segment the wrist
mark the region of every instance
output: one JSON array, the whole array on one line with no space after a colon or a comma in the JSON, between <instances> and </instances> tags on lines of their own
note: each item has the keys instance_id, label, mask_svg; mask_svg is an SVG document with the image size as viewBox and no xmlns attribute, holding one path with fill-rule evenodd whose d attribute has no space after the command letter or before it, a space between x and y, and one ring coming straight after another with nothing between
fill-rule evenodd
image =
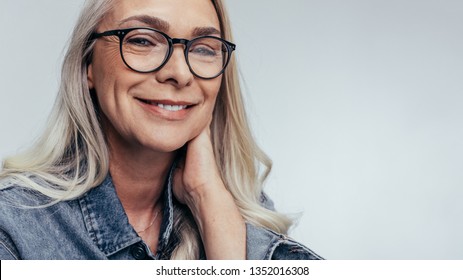
<instances>
[{"instance_id":1,"label":"wrist","mask_svg":"<svg viewBox=\"0 0 463 280\"><path fill-rule=\"evenodd\" d=\"M202 188L203 191L199 192L189 193L186 203L192 212L200 233L208 259L245 259L246 255L246 229L245 222L230 192L222 184L221 188L216 185L211 188Z\"/></svg>"},{"instance_id":2,"label":"wrist","mask_svg":"<svg viewBox=\"0 0 463 280\"><path fill-rule=\"evenodd\" d=\"M203 185L190 188L189 187L190 191L185 194L185 202L188 207L194 212L198 213L203 210L210 209L215 205L219 205L223 202L228 201L233 201L232 196L226 188L222 180L220 179L210 181L212 182L204 184Z\"/></svg>"}]
</instances>

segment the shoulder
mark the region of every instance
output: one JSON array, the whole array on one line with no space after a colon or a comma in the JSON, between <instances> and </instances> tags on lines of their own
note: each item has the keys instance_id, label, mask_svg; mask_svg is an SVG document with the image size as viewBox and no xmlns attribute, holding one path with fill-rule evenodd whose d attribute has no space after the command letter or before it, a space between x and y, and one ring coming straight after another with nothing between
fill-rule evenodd
<instances>
[{"instance_id":1,"label":"shoulder","mask_svg":"<svg viewBox=\"0 0 463 280\"><path fill-rule=\"evenodd\" d=\"M23 225L27 225L36 220L39 222L41 218L36 214L44 211L43 207L39 207L47 204L50 200L46 199L44 196L39 194L34 190L4 181L0 181L0 213L2 213L0 216L0 242L6 239L7 233L11 234L11 229L19 228Z\"/></svg>"},{"instance_id":2,"label":"shoulder","mask_svg":"<svg viewBox=\"0 0 463 280\"><path fill-rule=\"evenodd\" d=\"M48 250L48 246L53 243L53 238L57 238L58 234L63 228L63 221L67 221L72 218L79 217L77 212L71 212L75 207L76 202L71 203L67 201L49 205L52 200L34 190L14 184L9 186L3 185L0 190L0 259L37 259L42 257L41 253L45 250Z\"/></svg>"},{"instance_id":3,"label":"shoulder","mask_svg":"<svg viewBox=\"0 0 463 280\"><path fill-rule=\"evenodd\" d=\"M22 208L39 207L47 204L51 202L52 200L37 191L27 187L22 186L13 182L6 180L0 180L0 207L3 209L14 207L12 208Z\"/></svg>"},{"instance_id":4,"label":"shoulder","mask_svg":"<svg viewBox=\"0 0 463 280\"><path fill-rule=\"evenodd\" d=\"M305 246L285 235L280 234L265 228L255 226L251 224L246 224L247 232L247 258L257 260L321 260L323 258Z\"/></svg>"},{"instance_id":5,"label":"shoulder","mask_svg":"<svg viewBox=\"0 0 463 280\"><path fill-rule=\"evenodd\" d=\"M14 225L17 219L15 217L23 216L17 211L21 200L25 197L21 188L16 187L10 182L6 180L0 180L0 211L2 214L0 218L0 260L15 260L20 259L19 254L15 245L11 237L4 229L9 228Z\"/></svg>"}]
</instances>

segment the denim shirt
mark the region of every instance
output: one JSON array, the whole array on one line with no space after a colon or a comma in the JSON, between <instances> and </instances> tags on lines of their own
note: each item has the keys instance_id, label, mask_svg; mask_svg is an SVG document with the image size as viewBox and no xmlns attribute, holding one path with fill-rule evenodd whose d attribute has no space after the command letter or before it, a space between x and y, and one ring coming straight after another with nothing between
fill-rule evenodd
<instances>
[{"instance_id":1,"label":"denim shirt","mask_svg":"<svg viewBox=\"0 0 463 280\"><path fill-rule=\"evenodd\" d=\"M178 238L173 229L173 215L177 203L173 197L171 175L167 181L163 195L165 200L157 251L153 253L132 227L116 192L110 174L102 184L94 188L78 199L60 202L54 205L43 208L32 208L18 207L18 205L38 206L50 201L30 190L15 186L9 186L0 190L0 259L30 259L34 260L45 259L54 260L58 259L73 260L83 259L118 260L139 260L146 259L165 260L169 259L178 242ZM278 234L270 230L247 223L246 227L247 233L247 259L258 259L262 260L277 259L320 259L322 258L306 247L284 235ZM201 258L205 258L204 252Z\"/></svg>"}]
</instances>

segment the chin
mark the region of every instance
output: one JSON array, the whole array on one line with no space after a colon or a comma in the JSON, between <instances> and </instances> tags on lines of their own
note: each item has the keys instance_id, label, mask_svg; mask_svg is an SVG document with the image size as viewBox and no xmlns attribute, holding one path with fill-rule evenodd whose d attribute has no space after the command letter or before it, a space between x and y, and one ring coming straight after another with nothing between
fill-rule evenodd
<instances>
[{"instance_id":1,"label":"chin","mask_svg":"<svg viewBox=\"0 0 463 280\"><path fill-rule=\"evenodd\" d=\"M153 152L162 153L170 153L175 152L183 147L184 147L187 142L179 142L167 141L164 143L151 143L147 145L143 145Z\"/></svg>"},{"instance_id":2,"label":"chin","mask_svg":"<svg viewBox=\"0 0 463 280\"><path fill-rule=\"evenodd\" d=\"M200 134L197 130L193 129L190 131L182 131L178 129L171 131L166 131L158 130L154 133L148 134L143 135L142 137L138 138L138 142L144 150L148 150L155 153L170 153L175 152L182 148L190 141Z\"/></svg>"}]
</instances>

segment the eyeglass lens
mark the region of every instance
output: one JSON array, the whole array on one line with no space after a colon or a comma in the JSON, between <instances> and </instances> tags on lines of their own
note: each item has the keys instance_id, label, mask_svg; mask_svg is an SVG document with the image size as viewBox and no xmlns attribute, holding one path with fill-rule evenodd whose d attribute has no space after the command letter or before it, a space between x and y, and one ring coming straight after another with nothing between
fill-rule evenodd
<instances>
[{"instance_id":1,"label":"eyeglass lens","mask_svg":"<svg viewBox=\"0 0 463 280\"><path fill-rule=\"evenodd\" d=\"M122 56L127 65L134 70L141 72L149 72L158 69L165 61L168 57L169 53L169 41L164 35L154 30L146 29L136 29L129 32L124 38L122 45ZM211 78L216 76L221 73L227 63L228 55L228 49L224 42L218 39L206 37L202 38L194 39L188 44L189 48L186 52L187 56L187 62L195 75L205 78Z\"/></svg>"}]
</instances>

